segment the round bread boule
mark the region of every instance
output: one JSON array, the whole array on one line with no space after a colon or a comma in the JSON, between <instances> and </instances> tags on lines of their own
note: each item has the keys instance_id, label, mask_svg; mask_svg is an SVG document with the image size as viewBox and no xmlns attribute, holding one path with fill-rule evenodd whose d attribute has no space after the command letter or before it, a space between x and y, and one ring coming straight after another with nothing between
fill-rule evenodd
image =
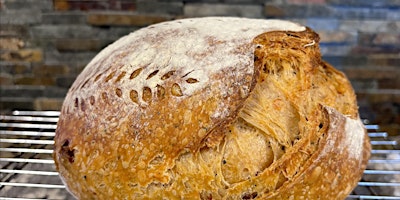
<instances>
[{"instance_id":1,"label":"round bread boule","mask_svg":"<svg viewBox=\"0 0 400 200\"><path fill-rule=\"evenodd\" d=\"M156 24L136 31L118 40L100 52L86 67L74 82L65 99L56 131L54 153L56 167L70 192L78 199L302 199L344 199L357 184L366 166L370 150L368 136L359 118L355 94L346 77L321 59L318 35L309 28L288 21L219 17L207 17L178 20Z\"/></svg>"}]
</instances>

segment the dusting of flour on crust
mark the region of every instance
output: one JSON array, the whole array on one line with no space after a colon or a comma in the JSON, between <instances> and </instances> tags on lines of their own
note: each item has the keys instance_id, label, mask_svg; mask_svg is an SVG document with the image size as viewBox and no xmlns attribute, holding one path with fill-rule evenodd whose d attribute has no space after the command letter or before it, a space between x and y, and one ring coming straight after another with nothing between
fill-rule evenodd
<instances>
[{"instance_id":1,"label":"dusting of flour on crust","mask_svg":"<svg viewBox=\"0 0 400 200\"><path fill-rule=\"evenodd\" d=\"M359 118L355 119L353 119L349 117L342 114L333 108L328 106L324 106L324 107L328 112L331 116L339 118L341 121L344 117L345 122L344 129L344 142L338 147L342 149L348 148L349 157L358 159L362 157L363 151L363 146L365 131L364 126L360 119ZM338 120L332 120L334 121L330 123L330 129L334 130L338 128Z\"/></svg>"},{"instance_id":2,"label":"dusting of flour on crust","mask_svg":"<svg viewBox=\"0 0 400 200\"><path fill-rule=\"evenodd\" d=\"M354 158L360 158L362 155L363 150L364 134L365 136L363 125L360 119L352 119L348 117L346 117L345 129L346 139L346 144L349 148L349 155Z\"/></svg>"},{"instance_id":3,"label":"dusting of flour on crust","mask_svg":"<svg viewBox=\"0 0 400 200\"><path fill-rule=\"evenodd\" d=\"M249 19L244 18L222 17L206 17L202 18L191 18L160 23L138 30L128 35L123 37L107 47L94 58L88 65L89 66L102 63L96 67L87 67L86 71L80 76L85 77L92 77L100 71L104 71L116 62L125 63L119 67L119 71L132 71L132 68L143 67L142 73L133 81L125 80L121 80L121 89L136 89L140 92L140 88L146 87L150 88L154 96L156 91L154 88L158 85L163 85L162 75L170 71L178 71L182 74L187 74L186 78L191 78L199 81L195 84L189 84L182 79L177 82L181 88L184 96L189 96L207 86L211 77L218 72L231 68L242 69L240 71L249 74L253 73L254 59L253 61L255 45L251 41L257 36L263 33L273 31L291 31L295 32L306 31L305 27L292 22L281 20ZM126 56L122 58L118 61L113 59L113 55L123 51L127 52ZM158 73L150 79L145 78L151 73L158 69ZM142 93L138 92L139 100L143 105L142 97ZM123 97L129 100L129 94L124 93ZM84 91L80 91L82 96L88 95ZM103 60L106 56L111 59ZM95 83L91 86L96 88ZM230 71L238 71L240 70L227 70Z\"/></svg>"}]
</instances>

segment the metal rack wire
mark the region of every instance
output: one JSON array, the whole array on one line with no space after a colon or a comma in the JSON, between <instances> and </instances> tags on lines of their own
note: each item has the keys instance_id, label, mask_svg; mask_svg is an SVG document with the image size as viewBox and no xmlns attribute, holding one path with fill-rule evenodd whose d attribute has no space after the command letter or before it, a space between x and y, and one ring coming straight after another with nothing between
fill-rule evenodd
<instances>
[{"instance_id":1,"label":"metal rack wire","mask_svg":"<svg viewBox=\"0 0 400 200\"><path fill-rule=\"evenodd\" d=\"M54 168L54 162L52 159L54 133L58 119L59 112L55 111L15 111L8 115L0 115L0 199L7 200L59 199L68 200L73 198L66 190ZM371 143L373 147L372 156L369 162L367 170L365 170L363 178L348 199L400 199L400 150L395 148L397 145L396 141L389 141L387 132L379 132L379 125L366 125L371 139Z\"/></svg>"}]
</instances>

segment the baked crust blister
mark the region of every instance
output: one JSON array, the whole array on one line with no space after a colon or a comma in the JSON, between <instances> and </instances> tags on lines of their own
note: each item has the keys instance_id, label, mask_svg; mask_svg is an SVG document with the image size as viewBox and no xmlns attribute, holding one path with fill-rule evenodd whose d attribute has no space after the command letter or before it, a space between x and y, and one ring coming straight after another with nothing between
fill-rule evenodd
<instances>
[{"instance_id":1,"label":"baked crust blister","mask_svg":"<svg viewBox=\"0 0 400 200\"><path fill-rule=\"evenodd\" d=\"M70 191L79 199L242 199L256 198L273 199L305 198L320 199L335 197L342 200L354 188L361 176L369 156L369 142L358 116L355 95L346 77L321 59L318 44L318 35L308 28L286 21L215 17L172 21L149 26L122 38L103 50L90 62L71 87L64 102L56 132L54 157L57 169Z\"/></svg>"}]
</instances>

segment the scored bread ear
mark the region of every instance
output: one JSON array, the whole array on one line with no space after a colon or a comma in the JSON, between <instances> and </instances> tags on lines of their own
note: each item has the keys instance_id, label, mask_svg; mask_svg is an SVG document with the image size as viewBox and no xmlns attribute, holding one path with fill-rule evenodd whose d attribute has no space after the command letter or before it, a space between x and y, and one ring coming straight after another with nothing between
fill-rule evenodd
<instances>
[{"instance_id":1,"label":"scored bread ear","mask_svg":"<svg viewBox=\"0 0 400 200\"><path fill-rule=\"evenodd\" d=\"M321 60L318 44L319 36L309 29L304 32L270 32L259 35L254 41L257 46L255 53L255 65L259 72L257 83L238 114L239 119L233 122L231 130L242 129L241 133L225 134L226 146L231 146L237 142L239 151L229 148L225 148L226 162L240 163L223 167L224 179L229 183L241 182L226 191L230 196L239 197L244 193L234 193L242 188L253 188L246 194L252 194L262 198L273 199L310 198L333 198L341 199L346 197L356 185L366 167L370 149L369 141L364 128L358 116L355 94L345 75ZM259 141L266 140L270 146L264 154L266 159L260 159L253 155L256 149L263 149L265 145ZM250 163L257 168L252 168L247 165L239 158L235 159L235 155L247 155L240 157L256 158ZM262 135L265 137L248 142L247 131L251 130L253 135ZM250 179L246 181L247 174L255 174Z\"/></svg>"},{"instance_id":2,"label":"scored bread ear","mask_svg":"<svg viewBox=\"0 0 400 200\"><path fill-rule=\"evenodd\" d=\"M357 184L364 171L358 169L365 169L368 161L369 153L371 148L368 137L361 120L355 119L345 116L333 108L326 106L320 106L328 122L326 131L318 139L318 145L313 154L300 168L296 175L289 181L283 183L281 187L276 190L272 191L264 196L267 199L278 199L307 198L311 197L316 198L333 197L336 199L345 199L347 196ZM292 154L292 158L298 158L297 154L302 154L299 152ZM289 166L283 166L284 169Z\"/></svg>"}]
</instances>

